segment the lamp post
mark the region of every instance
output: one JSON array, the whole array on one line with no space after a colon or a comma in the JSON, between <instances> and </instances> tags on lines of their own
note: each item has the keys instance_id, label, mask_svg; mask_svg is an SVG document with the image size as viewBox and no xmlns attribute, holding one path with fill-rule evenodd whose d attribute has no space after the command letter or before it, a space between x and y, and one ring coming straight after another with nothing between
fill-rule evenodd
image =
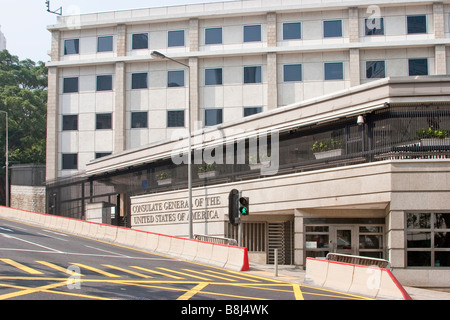
<instances>
[{"instance_id":1,"label":"lamp post","mask_svg":"<svg viewBox=\"0 0 450 320\"><path fill-rule=\"evenodd\" d=\"M188 200L189 214L188 212L189 218L189 238L193 240L193 223L192 202L192 169L191 171L192 163L192 159L191 155L192 147L191 130L192 132L191 125L191 113L190 90L190 67L189 65L176 60L165 55L157 51L152 51L151 56L158 59L164 59L172 61L185 67L188 69L189 76L188 85Z\"/></svg>"},{"instance_id":2,"label":"lamp post","mask_svg":"<svg viewBox=\"0 0 450 320\"><path fill-rule=\"evenodd\" d=\"M8 132L8 113L5 111L0 110L0 112L5 114L6 121L5 122L6 124L5 129L6 133L5 144L5 156L6 160L5 165L6 170L6 175L5 190L6 194L5 199L6 206L8 207L10 206L9 187L9 146L8 139L9 141Z\"/></svg>"}]
</instances>

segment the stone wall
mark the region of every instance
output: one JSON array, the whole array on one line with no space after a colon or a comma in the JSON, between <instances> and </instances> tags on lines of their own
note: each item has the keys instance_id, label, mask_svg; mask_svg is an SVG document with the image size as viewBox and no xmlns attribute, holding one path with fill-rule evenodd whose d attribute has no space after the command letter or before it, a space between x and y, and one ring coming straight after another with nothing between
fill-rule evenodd
<instances>
[{"instance_id":1,"label":"stone wall","mask_svg":"<svg viewBox=\"0 0 450 320\"><path fill-rule=\"evenodd\" d=\"M45 195L46 191L45 186L23 186L11 185L11 190L10 207L35 212L41 213L45 213Z\"/></svg>"}]
</instances>

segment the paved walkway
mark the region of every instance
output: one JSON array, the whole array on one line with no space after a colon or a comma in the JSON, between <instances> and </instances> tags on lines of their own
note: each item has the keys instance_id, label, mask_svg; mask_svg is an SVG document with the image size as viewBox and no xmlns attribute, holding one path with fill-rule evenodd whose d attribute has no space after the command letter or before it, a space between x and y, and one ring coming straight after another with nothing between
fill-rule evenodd
<instances>
[{"instance_id":1,"label":"paved walkway","mask_svg":"<svg viewBox=\"0 0 450 320\"><path fill-rule=\"evenodd\" d=\"M290 266L280 265L278 268L278 276L275 276L275 270L273 265L268 265L252 264L251 262L249 272L257 275L289 282L302 284L304 280L305 276L305 270L300 269L294 266ZM450 300L450 288L446 289L431 289L411 287L406 287L405 285L405 289L413 300Z\"/></svg>"}]
</instances>

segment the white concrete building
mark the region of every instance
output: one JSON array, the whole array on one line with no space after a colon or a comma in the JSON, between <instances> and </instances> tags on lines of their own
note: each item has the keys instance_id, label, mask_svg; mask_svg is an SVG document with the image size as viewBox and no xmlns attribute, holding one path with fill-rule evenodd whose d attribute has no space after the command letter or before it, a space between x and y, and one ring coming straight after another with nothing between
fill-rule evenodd
<instances>
[{"instance_id":1,"label":"white concrete building","mask_svg":"<svg viewBox=\"0 0 450 320\"><path fill-rule=\"evenodd\" d=\"M238 189L251 199L251 215L243 218L244 239L254 261L273 263L273 248L280 246L284 263L303 266L306 256L322 256L329 252L341 252L389 259L400 280L432 287L434 274L449 286L450 246L444 245L448 229L444 222L450 211L448 178L450 167L448 149L444 136L450 128L450 79L450 1L418 1L412 0L378 1L376 6L369 6L366 1L252 1L244 0L91 14L58 18L57 24L47 27L52 34L52 60L48 63L49 73L47 158L47 209L51 213L88 218L101 202L112 220L125 220L125 225L149 231L187 236L186 203L186 166L176 166L170 157L179 146L172 136L188 128L188 109L195 133L194 150L208 150L208 146L229 145L239 148L239 142L268 130L280 135L276 175L250 170L247 163L217 165L217 177L202 178L194 174L194 233L234 237L236 231L228 222L228 196L231 189ZM316 159L312 150L314 143L321 141L339 145L342 152L330 159ZM418 132L430 129L442 132L438 147L424 145ZM171 59L159 59L151 55L156 50ZM164 176L173 180L163 187L158 181ZM196 162L193 171L202 166Z\"/></svg>"}]
</instances>

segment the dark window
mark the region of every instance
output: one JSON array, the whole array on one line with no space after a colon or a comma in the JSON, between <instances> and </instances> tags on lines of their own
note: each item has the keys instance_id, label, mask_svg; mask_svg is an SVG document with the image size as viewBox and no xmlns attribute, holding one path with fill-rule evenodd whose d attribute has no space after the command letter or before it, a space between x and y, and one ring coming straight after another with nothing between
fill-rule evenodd
<instances>
[{"instance_id":1,"label":"dark window","mask_svg":"<svg viewBox=\"0 0 450 320\"><path fill-rule=\"evenodd\" d=\"M69 131L78 130L78 115L64 115L63 118L63 123L62 130L65 131Z\"/></svg>"},{"instance_id":2,"label":"dark window","mask_svg":"<svg viewBox=\"0 0 450 320\"><path fill-rule=\"evenodd\" d=\"M77 169L78 167L78 155L76 154L63 154L62 157L62 169L65 170Z\"/></svg>"},{"instance_id":3,"label":"dark window","mask_svg":"<svg viewBox=\"0 0 450 320\"><path fill-rule=\"evenodd\" d=\"M366 64L366 77L367 79L374 78L384 78L385 76L385 61L367 61Z\"/></svg>"},{"instance_id":4,"label":"dark window","mask_svg":"<svg viewBox=\"0 0 450 320\"><path fill-rule=\"evenodd\" d=\"M325 71L325 80L343 80L343 63L338 62L340 63L325 63L324 67Z\"/></svg>"},{"instance_id":5,"label":"dark window","mask_svg":"<svg viewBox=\"0 0 450 320\"><path fill-rule=\"evenodd\" d=\"M206 109L205 112L205 126L212 126L220 124L223 122L223 110L221 109Z\"/></svg>"},{"instance_id":6,"label":"dark window","mask_svg":"<svg viewBox=\"0 0 450 320\"><path fill-rule=\"evenodd\" d=\"M132 112L131 115L131 128L147 128L148 126L148 113L146 112Z\"/></svg>"},{"instance_id":7,"label":"dark window","mask_svg":"<svg viewBox=\"0 0 450 320\"><path fill-rule=\"evenodd\" d=\"M409 59L409 75L411 76L424 75L428 75L428 63L427 59Z\"/></svg>"},{"instance_id":8,"label":"dark window","mask_svg":"<svg viewBox=\"0 0 450 320\"><path fill-rule=\"evenodd\" d=\"M78 92L78 77L73 77L71 78L64 78L63 83L63 93L74 93Z\"/></svg>"},{"instance_id":9,"label":"dark window","mask_svg":"<svg viewBox=\"0 0 450 320\"><path fill-rule=\"evenodd\" d=\"M101 76L97 76L97 91L107 91L112 90L112 75L105 75Z\"/></svg>"},{"instance_id":10,"label":"dark window","mask_svg":"<svg viewBox=\"0 0 450 320\"><path fill-rule=\"evenodd\" d=\"M421 15L417 16L408 16L407 19L407 33L410 34L414 34L427 33L427 25L426 16L424 15Z\"/></svg>"},{"instance_id":11,"label":"dark window","mask_svg":"<svg viewBox=\"0 0 450 320\"><path fill-rule=\"evenodd\" d=\"M245 117L260 113L262 112L262 107L245 107L244 110L244 117Z\"/></svg>"},{"instance_id":12,"label":"dark window","mask_svg":"<svg viewBox=\"0 0 450 320\"><path fill-rule=\"evenodd\" d=\"M206 29L205 30L205 43L206 45L211 44L222 44L222 28L208 28Z\"/></svg>"},{"instance_id":13,"label":"dark window","mask_svg":"<svg viewBox=\"0 0 450 320\"><path fill-rule=\"evenodd\" d=\"M183 30L178 30L176 31L169 31L168 34L168 47L173 47L184 46L185 44L185 31Z\"/></svg>"},{"instance_id":14,"label":"dark window","mask_svg":"<svg viewBox=\"0 0 450 320\"><path fill-rule=\"evenodd\" d=\"M113 37L111 36L105 36L103 37L98 37L98 44L97 51L100 52L108 52L113 51Z\"/></svg>"},{"instance_id":15,"label":"dark window","mask_svg":"<svg viewBox=\"0 0 450 320\"><path fill-rule=\"evenodd\" d=\"M167 127L171 128L176 127L184 127L185 125L185 121L184 116L185 118L185 112L183 111L168 111L167 114Z\"/></svg>"},{"instance_id":16,"label":"dark window","mask_svg":"<svg viewBox=\"0 0 450 320\"><path fill-rule=\"evenodd\" d=\"M328 21L324 21L323 25L324 27L324 36L325 38L330 37L342 37L342 20L330 20Z\"/></svg>"},{"instance_id":17,"label":"dark window","mask_svg":"<svg viewBox=\"0 0 450 320\"><path fill-rule=\"evenodd\" d=\"M261 83L262 81L261 66L255 66L251 67L244 67L244 82L245 84L256 83Z\"/></svg>"},{"instance_id":18,"label":"dark window","mask_svg":"<svg viewBox=\"0 0 450 320\"><path fill-rule=\"evenodd\" d=\"M133 74L132 75L132 89L143 89L148 88L147 80L148 76L148 74L146 73L135 73Z\"/></svg>"},{"instance_id":19,"label":"dark window","mask_svg":"<svg viewBox=\"0 0 450 320\"><path fill-rule=\"evenodd\" d=\"M79 39L68 39L70 40L65 40L64 45L64 54L66 55L75 54L79 54Z\"/></svg>"},{"instance_id":20,"label":"dark window","mask_svg":"<svg viewBox=\"0 0 450 320\"><path fill-rule=\"evenodd\" d=\"M285 82L298 81L302 81L302 65L300 64L295 64L291 65L284 65L284 80Z\"/></svg>"},{"instance_id":21,"label":"dark window","mask_svg":"<svg viewBox=\"0 0 450 320\"><path fill-rule=\"evenodd\" d=\"M256 42L261 41L261 25L253 25L249 26L244 26L244 42Z\"/></svg>"},{"instance_id":22,"label":"dark window","mask_svg":"<svg viewBox=\"0 0 450 320\"><path fill-rule=\"evenodd\" d=\"M168 71L168 87L183 87L184 85L184 71L182 70L180 71Z\"/></svg>"},{"instance_id":23,"label":"dark window","mask_svg":"<svg viewBox=\"0 0 450 320\"><path fill-rule=\"evenodd\" d=\"M365 34L366 36L377 35L384 35L384 18L375 18L373 19L365 19Z\"/></svg>"},{"instance_id":24,"label":"dark window","mask_svg":"<svg viewBox=\"0 0 450 320\"><path fill-rule=\"evenodd\" d=\"M112 152L98 152L100 153L95 153L95 159L97 159L108 156L112 154Z\"/></svg>"},{"instance_id":25,"label":"dark window","mask_svg":"<svg viewBox=\"0 0 450 320\"><path fill-rule=\"evenodd\" d=\"M139 34L133 34L132 39L132 49L148 49L148 34L146 33L141 33Z\"/></svg>"},{"instance_id":26,"label":"dark window","mask_svg":"<svg viewBox=\"0 0 450 320\"><path fill-rule=\"evenodd\" d=\"M222 75L222 70L221 68L218 68L214 69L205 69L205 85L221 85L223 84Z\"/></svg>"},{"instance_id":27,"label":"dark window","mask_svg":"<svg viewBox=\"0 0 450 320\"><path fill-rule=\"evenodd\" d=\"M299 22L295 22L297 23L284 23L283 26L283 39L286 40L297 39L301 39L301 23Z\"/></svg>"},{"instance_id":28,"label":"dark window","mask_svg":"<svg viewBox=\"0 0 450 320\"><path fill-rule=\"evenodd\" d=\"M96 128L97 130L112 129L112 114L110 113L107 113L103 114L97 114L96 117Z\"/></svg>"}]
</instances>

